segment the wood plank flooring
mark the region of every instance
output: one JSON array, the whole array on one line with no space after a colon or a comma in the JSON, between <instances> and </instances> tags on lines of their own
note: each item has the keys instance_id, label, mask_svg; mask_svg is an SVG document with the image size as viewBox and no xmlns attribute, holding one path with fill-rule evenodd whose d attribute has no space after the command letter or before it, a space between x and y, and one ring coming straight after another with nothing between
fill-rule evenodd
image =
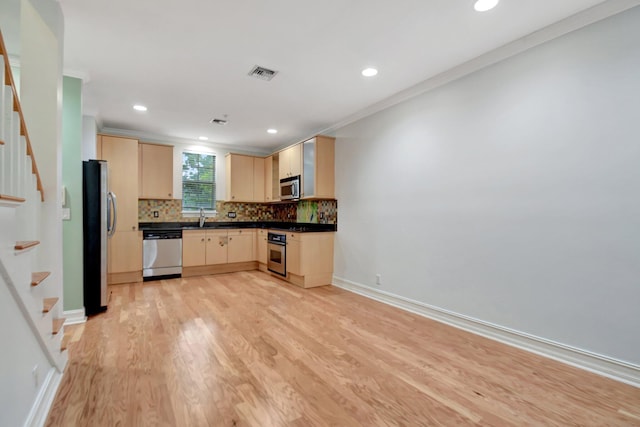
<instances>
[{"instance_id":1,"label":"wood plank flooring","mask_svg":"<svg viewBox=\"0 0 640 427\"><path fill-rule=\"evenodd\" d=\"M512 426L640 426L640 389L635 388L452 328L330 286L303 290L263 273L255 271L202 277L111 286L108 312L92 317L86 324L64 328L69 342L70 360L46 425L51 426L449 426L457 425Z\"/></svg>"}]
</instances>

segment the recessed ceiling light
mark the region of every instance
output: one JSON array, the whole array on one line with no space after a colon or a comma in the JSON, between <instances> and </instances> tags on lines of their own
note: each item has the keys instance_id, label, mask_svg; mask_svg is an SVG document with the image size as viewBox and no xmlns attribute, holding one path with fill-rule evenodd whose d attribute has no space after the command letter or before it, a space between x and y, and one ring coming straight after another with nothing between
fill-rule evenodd
<instances>
[{"instance_id":1,"label":"recessed ceiling light","mask_svg":"<svg viewBox=\"0 0 640 427\"><path fill-rule=\"evenodd\" d=\"M278 130L276 129L270 128L272 129L268 129L267 132L270 134L277 134Z\"/></svg>"},{"instance_id":2,"label":"recessed ceiling light","mask_svg":"<svg viewBox=\"0 0 640 427\"><path fill-rule=\"evenodd\" d=\"M378 70L374 68L367 68L363 70L362 71L362 75L366 77L370 77L374 76L378 74Z\"/></svg>"},{"instance_id":3,"label":"recessed ceiling light","mask_svg":"<svg viewBox=\"0 0 640 427\"><path fill-rule=\"evenodd\" d=\"M143 105L139 104L137 104L133 106L134 110L144 112L142 111L147 111L147 107Z\"/></svg>"},{"instance_id":4,"label":"recessed ceiling light","mask_svg":"<svg viewBox=\"0 0 640 427\"><path fill-rule=\"evenodd\" d=\"M479 12L482 12L490 10L496 7L499 2L499 0L477 0L474 6L474 9Z\"/></svg>"},{"instance_id":5,"label":"recessed ceiling light","mask_svg":"<svg viewBox=\"0 0 640 427\"><path fill-rule=\"evenodd\" d=\"M201 136L197 139L204 141L207 141L208 139L209 138L205 136Z\"/></svg>"}]
</instances>

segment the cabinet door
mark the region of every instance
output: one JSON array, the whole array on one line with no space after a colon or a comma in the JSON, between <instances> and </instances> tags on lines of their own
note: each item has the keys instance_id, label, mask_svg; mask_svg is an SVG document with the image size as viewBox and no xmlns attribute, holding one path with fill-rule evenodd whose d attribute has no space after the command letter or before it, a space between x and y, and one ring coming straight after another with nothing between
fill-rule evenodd
<instances>
[{"instance_id":1,"label":"cabinet door","mask_svg":"<svg viewBox=\"0 0 640 427\"><path fill-rule=\"evenodd\" d=\"M228 250L228 263L245 262L253 261L253 243L255 239L255 234L250 231L244 230L237 230L239 231L229 232L228 243L229 241Z\"/></svg>"},{"instance_id":2,"label":"cabinet door","mask_svg":"<svg viewBox=\"0 0 640 427\"><path fill-rule=\"evenodd\" d=\"M108 274L142 271L142 236L140 232L136 231L121 231L114 234L108 241Z\"/></svg>"},{"instance_id":3,"label":"cabinet door","mask_svg":"<svg viewBox=\"0 0 640 427\"><path fill-rule=\"evenodd\" d=\"M265 159L263 158L255 157L253 160L254 164L253 167L253 202L265 202Z\"/></svg>"},{"instance_id":4,"label":"cabinet door","mask_svg":"<svg viewBox=\"0 0 640 427\"><path fill-rule=\"evenodd\" d=\"M242 201L249 202L253 201L253 176L254 166L253 157L233 154L230 154L226 156L227 196L227 201Z\"/></svg>"},{"instance_id":5,"label":"cabinet door","mask_svg":"<svg viewBox=\"0 0 640 427\"><path fill-rule=\"evenodd\" d=\"M117 205L117 228L116 233L122 231L133 231L137 230L138 220L138 140L132 139L102 135L102 158L108 162L109 174L109 191L111 191L116 195Z\"/></svg>"},{"instance_id":6,"label":"cabinet door","mask_svg":"<svg viewBox=\"0 0 640 427\"><path fill-rule=\"evenodd\" d=\"M141 178L139 198L146 199L171 199L173 192L173 146L140 143L140 159L141 169L140 174Z\"/></svg>"},{"instance_id":7,"label":"cabinet door","mask_svg":"<svg viewBox=\"0 0 640 427\"><path fill-rule=\"evenodd\" d=\"M256 241L257 245L257 261L266 265L268 261L268 245L267 240L268 230L258 230L257 235Z\"/></svg>"},{"instance_id":8,"label":"cabinet door","mask_svg":"<svg viewBox=\"0 0 640 427\"><path fill-rule=\"evenodd\" d=\"M302 144L296 144L288 149L289 151L289 162L290 176L294 176L301 175L302 171Z\"/></svg>"},{"instance_id":9,"label":"cabinet door","mask_svg":"<svg viewBox=\"0 0 640 427\"><path fill-rule=\"evenodd\" d=\"M300 241L295 238L290 238L291 234L287 234L286 259L286 268L287 272L298 275L303 275L300 268L301 264L301 251Z\"/></svg>"},{"instance_id":10,"label":"cabinet door","mask_svg":"<svg viewBox=\"0 0 640 427\"><path fill-rule=\"evenodd\" d=\"M278 180L281 180L290 177L289 158L289 153L288 148L278 153L279 162L278 163Z\"/></svg>"},{"instance_id":11,"label":"cabinet door","mask_svg":"<svg viewBox=\"0 0 640 427\"><path fill-rule=\"evenodd\" d=\"M316 137L315 168L315 187L314 196L321 198L335 198L335 138L323 136Z\"/></svg>"},{"instance_id":12,"label":"cabinet door","mask_svg":"<svg viewBox=\"0 0 640 427\"><path fill-rule=\"evenodd\" d=\"M205 265L205 256L206 252L205 235L205 231L183 231L182 245L183 249L182 264L185 267L198 266Z\"/></svg>"},{"instance_id":13,"label":"cabinet door","mask_svg":"<svg viewBox=\"0 0 640 427\"><path fill-rule=\"evenodd\" d=\"M227 241L227 231L207 231L206 236L206 265L227 264L227 254L228 250Z\"/></svg>"},{"instance_id":14,"label":"cabinet door","mask_svg":"<svg viewBox=\"0 0 640 427\"><path fill-rule=\"evenodd\" d=\"M269 202L273 201L273 156L270 156L264 159L264 184L265 196L264 198L265 202Z\"/></svg>"}]
</instances>

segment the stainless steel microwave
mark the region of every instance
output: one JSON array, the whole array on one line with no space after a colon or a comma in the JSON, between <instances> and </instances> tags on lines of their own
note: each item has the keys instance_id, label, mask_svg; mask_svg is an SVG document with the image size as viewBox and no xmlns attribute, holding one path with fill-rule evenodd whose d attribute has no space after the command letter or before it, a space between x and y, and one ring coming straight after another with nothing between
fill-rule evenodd
<instances>
[{"instance_id":1,"label":"stainless steel microwave","mask_svg":"<svg viewBox=\"0 0 640 427\"><path fill-rule=\"evenodd\" d=\"M280 180L280 200L294 200L300 198L300 175L295 176L283 179Z\"/></svg>"}]
</instances>

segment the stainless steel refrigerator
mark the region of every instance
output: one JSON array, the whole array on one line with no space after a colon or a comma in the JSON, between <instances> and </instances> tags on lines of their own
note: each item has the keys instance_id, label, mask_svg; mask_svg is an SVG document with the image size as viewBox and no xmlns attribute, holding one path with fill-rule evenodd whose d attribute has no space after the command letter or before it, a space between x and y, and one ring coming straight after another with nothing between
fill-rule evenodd
<instances>
[{"instance_id":1,"label":"stainless steel refrigerator","mask_svg":"<svg viewBox=\"0 0 640 427\"><path fill-rule=\"evenodd\" d=\"M86 315L96 314L107 309L108 300L107 285L107 239L115 233L117 221L116 196L108 188L108 166L106 161L91 160L83 162L83 239L84 253L83 257L84 277L84 303Z\"/></svg>"}]
</instances>

